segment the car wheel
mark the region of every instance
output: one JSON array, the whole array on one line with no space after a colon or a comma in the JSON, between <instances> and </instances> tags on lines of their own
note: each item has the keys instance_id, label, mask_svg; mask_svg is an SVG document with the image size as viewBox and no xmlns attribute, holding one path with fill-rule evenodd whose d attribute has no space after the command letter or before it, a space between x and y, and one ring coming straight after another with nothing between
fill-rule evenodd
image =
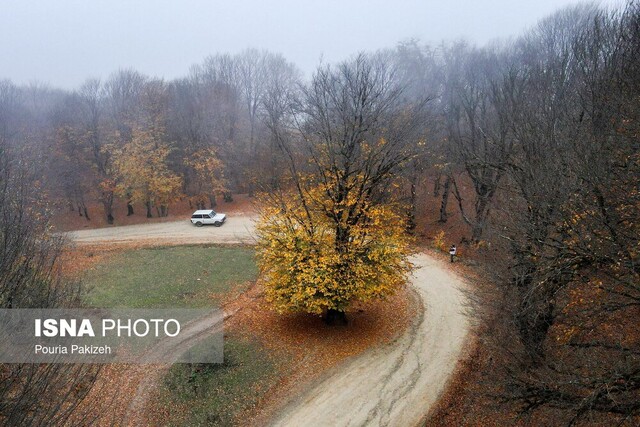
<instances>
[{"instance_id":1,"label":"car wheel","mask_svg":"<svg viewBox=\"0 0 640 427\"><path fill-rule=\"evenodd\" d=\"M222 224L223 223L218 221L213 224L213 225L217 227L220 227Z\"/></svg>"},{"instance_id":2,"label":"car wheel","mask_svg":"<svg viewBox=\"0 0 640 427\"><path fill-rule=\"evenodd\" d=\"M198 227L200 227L204 224L203 223L199 221L194 224Z\"/></svg>"}]
</instances>

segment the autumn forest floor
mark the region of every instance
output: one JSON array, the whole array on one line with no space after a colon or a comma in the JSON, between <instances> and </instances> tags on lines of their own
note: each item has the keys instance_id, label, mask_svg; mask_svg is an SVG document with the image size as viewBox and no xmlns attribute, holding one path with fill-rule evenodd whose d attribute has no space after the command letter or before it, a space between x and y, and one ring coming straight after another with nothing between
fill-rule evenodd
<instances>
[{"instance_id":1,"label":"autumn forest floor","mask_svg":"<svg viewBox=\"0 0 640 427\"><path fill-rule=\"evenodd\" d=\"M301 383L310 382L330 368L370 347L389 342L409 325L417 307L407 288L385 301L355 305L348 314L349 326L328 328L320 317L302 314L281 316L273 312L262 297L262 289L255 281L256 273L252 249L239 246L195 246L161 247L148 244L114 244L82 245L68 252L69 274L83 278L88 286L87 300L91 305L146 307L222 305L225 310L235 313L225 323L225 363L212 371L209 367L175 366L164 375L159 387L151 395L143 413L127 419L128 423L162 425L195 425L207 423L249 425L257 419L265 420L271 417L282 399ZM87 403L99 417L99 425L117 424L127 417L127 407L140 382L156 366L107 365L103 371L97 387ZM216 389L216 394L202 391Z\"/></svg>"},{"instance_id":2,"label":"autumn forest floor","mask_svg":"<svg viewBox=\"0 0 640 427\"><path fill-rule=\"evenodd\" d=\"M409 289L403 290L387 300L353 307L348 314L348 327L327 328L319 317L307 315L277 315L264 302L260 286L243 280L230 287L231 292L219 292L210 301L227 306L242 307L225 325L228 357L235 360L233 369L223 367L218 374L234 385L228 388L237 392L222 397L222 402L210 402L196 390L200 386L220 389L223 385L212 382L212 372L201 372L199 386L184 388L179 381L192 374L178 368L171 371L156 392L138 421L166 424L198 423L208 419L249 425L255 420L269 420L279 407L281 401L302 384L311 382L329 369L369 348L390 342L410 325L418 309L418 304ZM149 265L158 265L157 253L178 251L182 249L157 247L166 244L148 241L84 244L71 250L66 256L73 261L67 264L69 274L89 278L89 303L118 305L117 301L131 300L141 307L181 301L182 305L194 302L201 306L203 298L211 297L192 286L196 275L216 277L215 273L190 266L165 268L169 271L188 271L187 277L180 279L178 289L171 289L158 301L148 301L148 290L137 283L152 282L145 274L153 274L155 269ZM124 418L127 398L134 394L138 383L145 374L144 368L113 365L106 367L96 389L100 391L94 398L103 402L100 411L103 426ZM446 243L457 241L464 232L460 224L445 224L430 220L438 215L439 199L423 197L419 212L418 243L433 246L436 235ZM55 212L54 221L57 230L62 231L108 227L100 204L88 203L91 221L60 205ZM136 206L135 215L126 217L126 204L117 201L114 205L115 226L165 222L188 218L193 209L187 202L172 205L167 218L146 218L144 210ZM216 210L235 216L254 211L253 200L245 195L235 195L232 203L219 202ZM187 407L200 408L194 411L195 418L184 419ZM118 384L118 394L112 399L103 398L112 391L114 384ZM217 414L212 415L207 405L221 405ZM139 289L140 298L130 295L130 288ZM172 283L171 275L168 280L163 276L162 284ZM243 393L252 389L251 398ZM265 367L258 373L256 366Z\"/></svg>"},{"instance_id":3,"label":"autumn forest floor","mask_svg":"<svg viewBox=\"0 0 640 427\"><path fill-rule=\"evenodd\" d=\"M232 343L228 350L236 352L236 366L222 373L232 382L252 381L253 399L241 395L223 396L229 402L236 401L237 412L220 414L222 421L233 419L236 424L250 424L258 420L269 420L283 399L303 381L309 383L332 367L369 348L392 340L409 325L417 309L409 290L404 290L387 301L353 308L349 314L350 324L345 328L329 328L316 316L295 315L281 316L271 311L262 298L262 290L259 285L244 285L245 292L235 292L216 301L242 308L226 324L228 338ZM490 395L500 392L485 381L496 363L489 350L482 344L483 329L477 329L466 354L426 425L431 426L467 425L546 425L541 421L519 418L515 406L499 405ZM461 243L469 233L468 227L461 221L455 198L450 196L447 208L449 215L447 222L438 222L441 198L433 194L433 178L420 187L416 235L418 245L432 248L445 260L449 244L458 244L460 262L451 266L460 276L473 277L474 286L494 286L482 278L478 257L474 249ZM180 381L189 372L173 370L153 397L144 415L145 419L154 423L184 424L186 407L195 407L198 420L207 419L207 400L200 399L197 387L190 389L181 388ZM69 267L75 273L117 262L127 250L145 248L153 243L130 243L85 245L75 249L71 255L75 261ZM135 215L127 217L124 203L117 203L115 207L116 226L171 221L188 218L193 209L186 202L172 207L168 217L147 219L142 209L137 208ZM55 218L58 230L68 230L107 227L98 204L93 202L90 206L91 221L62 209L58 210ZM114 375L109 381L121 382L119 399L126 399L135 388L136 374L124 382L122 367L107 367L105 378ZM253 211L252 198L240 194L232 203L219 202L217 210L234 215ZM208 387L222 387L211 382L211 372L205 372L200 381ZM460 187L464 200L472 200L471 188L463 183ZM249 370L242 374L242 367L255 367L257 363L265 369L261 372ZM111 406L122 410L122 403ZM116 410L116 420L123 415ZM237 399L244 400L244 404L239 404ZM145 372L138 372L138 379Z\"/></svg>"}]
</instances>

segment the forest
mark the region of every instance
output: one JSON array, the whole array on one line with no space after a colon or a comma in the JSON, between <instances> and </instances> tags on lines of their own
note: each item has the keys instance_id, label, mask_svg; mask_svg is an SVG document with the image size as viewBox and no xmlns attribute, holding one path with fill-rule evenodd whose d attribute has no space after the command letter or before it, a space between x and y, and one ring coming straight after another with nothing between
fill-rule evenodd
<instances>
[{"instance_id":1,"label":"forest","mask_svg":"<svg viewBox=\"0 0 640 427\"><path fill-rule=\"evenodd\" d=\"M52 214L80 216L87 223L103 217L110 225L119 220L115 202L126 204L127 214L144 211L148 218L167 216L175 203L187 203L195 209L211 208L244 193L276 208L292 201L284 195L299 194L299 201L324 209L340 224L349 207L383 202L388 209L372 220L393 219L394 233L422 242L434 237L421 211L425 205L437 206L436 224L459 222L466 231L458 244L477 264L490 285L473 291L471 314L480 329L480 344L493 360L478 379L489 397L529 415L549 414L566 425L635 420L640 416L640 201L640 3L633 1L615 12L588 4L561 9L518 37L479 46L461 40L434 45L408 39L391 49L356 54L340 64L321 64L308 80L294 64L278 53L249 49L233 54L215 54L192 66L184 78L167 81L122 68L103 80L91 79L70 92L38 83L22 86L0 80L0 308L65 307L78 302L79 284L64 282L57 270L64 242L51 223ZM5 364L0 369L0 420L38 425L55 415L61 424L70 416L75 402L87 392L97 372L93 367L60 365L40 368ZM333 172L337 187L362 185L361 198L350 204L326 188ZM37 411L39 393L53 389L53 398ZM380 258L398 270L406 268L397 259ZM324 177L313 187L301 173ZM367 159L364 163L350 162L355 150ZM360 219L350 215L346 222L357 229ZM363 135L375 135L377 144L363 142ZM318 201L323 190L333 205ZM344 234L342 243L350 245L354 238ZM341 168L348 168L350 176L340 175ZM290 212L305 216L302 208Z\"/></svg>"}]
</instances>

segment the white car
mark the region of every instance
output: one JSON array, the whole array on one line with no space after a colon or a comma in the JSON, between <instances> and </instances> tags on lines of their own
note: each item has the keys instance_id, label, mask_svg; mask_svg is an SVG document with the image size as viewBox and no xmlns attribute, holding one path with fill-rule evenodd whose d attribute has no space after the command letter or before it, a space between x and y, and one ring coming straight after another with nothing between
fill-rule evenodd
<instances>
[{"instance_id":1,"label":"white car","mask_svg":"<svg viewBox=\"0 0 640 427\"><path fill-rule=\"evenodd\" d=\"M199 227L208 224L212 224L219 227L226 221L226 214L217 213L212 210L196 210L191 217L191 221L194 225Z\"/></svg>"}]
</instances>

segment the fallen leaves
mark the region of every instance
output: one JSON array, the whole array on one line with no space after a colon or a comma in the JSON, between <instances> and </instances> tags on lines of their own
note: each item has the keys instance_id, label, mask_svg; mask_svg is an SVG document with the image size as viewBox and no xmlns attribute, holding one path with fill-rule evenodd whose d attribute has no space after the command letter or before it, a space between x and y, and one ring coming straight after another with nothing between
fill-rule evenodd
<instances>
[{"instance_id":1,"label":"fallen leaves","mask_svg":"<svg viewBox=\"0 0 640 427\"><path fill-rule=\"evenodd\" d=\"M250 414L246 414L238 420L240 425L260 425L267 421L285 399L301 387L312 382L324 372L349 358L357 355L374 346L390 342L408 327L415 317L418 309L417 301L409 288L405 288L385 300L356 304L347 312L348 326L327 326L320 316L300 313L282 315L275 313L264 299L264 289L258 284L229 305L240 308L236 315L227 322L226 327L235 332L259 339L267 349L274 354L280 364L282 376L273 387L265 392L257 408Z\"/></svg>"}]
</instances>

